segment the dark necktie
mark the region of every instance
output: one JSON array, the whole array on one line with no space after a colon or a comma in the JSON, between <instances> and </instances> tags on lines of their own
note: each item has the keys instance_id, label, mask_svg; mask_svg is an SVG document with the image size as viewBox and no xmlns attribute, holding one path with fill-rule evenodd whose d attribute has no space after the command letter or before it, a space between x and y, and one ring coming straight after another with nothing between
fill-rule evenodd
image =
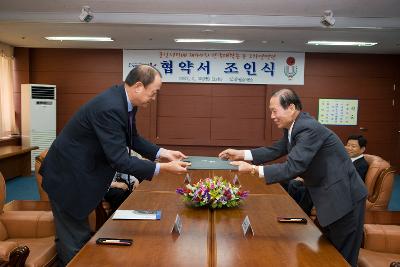
<instances>
[{"instance_id":1,"label":"dark necktie","mask_svg":"<svg viewBox=\"0 0 400 267\"><path fill-rule=\"evenodd\" d=\"M133 140L132 136L133 134L133 122L134 116L134 112L133 110L129 112L128 113L128 127L129 131L128 129L129 139L129 147L131 147L133 145L132 140L133 142L132 138Z\"/></svg>"},{"instance_id":2,"label":"dark necktie","mask_svg":"<svg viewBox=\"0 0 400 267\"><path fill-rule=\"evenodd\" d=\"M128 139L129 145L128 143L129 158L131 155L131 148L133 144L133 136L132 138L133 132L133 119L135 114L134 110L128 112L128 133L129 137ZM131 181L130 174L128 174L128 188L131 193L132 191L132 186Z\"/></svg>"}]
</instances>

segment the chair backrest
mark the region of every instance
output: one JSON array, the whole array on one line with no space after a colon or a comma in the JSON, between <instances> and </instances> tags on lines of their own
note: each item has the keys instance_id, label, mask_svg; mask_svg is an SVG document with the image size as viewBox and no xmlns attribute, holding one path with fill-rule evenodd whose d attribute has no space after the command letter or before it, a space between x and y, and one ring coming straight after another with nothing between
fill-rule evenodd
<instances>
[{"instance_id":1,"label":"chair backrest","mask_svg":"<svg viewBox=\"0 0 400 267\"><path fill-rule=\"evenodd\" d=\"M48 195L47 194L42 187L42 181L43 177L39 174L39 170L43 161L47 154L48 150L46 148L44 151L40 153L40 155L35 158L35 175L37 183L38 191L39 189L40 200L45 201L49 201Z\"/></svg>"},{"instance_id":2,"label":"chair backrest","mask_svg":"<svg viewBox=\"0 0 400 267\"><path fill-rule=\"evenodd\" d=\"M386 161L380 157L374 155L364 154L364 156L369 165L367 173L365 179L365 183L368 190L368 196L366 206L366 210L386 210L390 199L393 185L395 172L394 168L390 166L389 162Z\"/></svg>"}]
</instances>

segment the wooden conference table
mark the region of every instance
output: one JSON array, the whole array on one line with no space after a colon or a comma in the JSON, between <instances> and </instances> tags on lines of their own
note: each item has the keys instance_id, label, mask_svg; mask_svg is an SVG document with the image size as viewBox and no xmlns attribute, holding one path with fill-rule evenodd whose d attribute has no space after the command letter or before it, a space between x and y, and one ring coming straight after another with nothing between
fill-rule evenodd
<instances>
[{"instance_id":1,"label":"wooden conference table","mask_svg":"<svg viewBox=\"0 0 400 267\"><path fill-rule=\"evenodd\" d=\"M306 215L278 184L266 185L263 180L252 176L240 174L239 178L242 189L250 191L250 195L239 208L214 210L203 208L191 208L183 203L180 196L175 193L176 188L184 186L184 175L161 175L155 178L151 182L145 181L131 194L119 209L135 209L162 210L161 220L154 221L144 220L115 220L109 219L72 260L68 266L192 266L244 266L248 267L259 266L349 266L336 249L324 238L319 230ZM236 173L230 171L190 171L192 182L218 174L231 181ZM100 237L117 238L133 238L133 245L128 247L104 245L96 245L95 240ZM285 224L277 222L277 216L286 217L307 217L308 224ZM244 236L241 225L246 215L248 215L255 235ZM171 232L177 213L181 217L182 231L181 236Z\"/></svg>"}]
</instances>

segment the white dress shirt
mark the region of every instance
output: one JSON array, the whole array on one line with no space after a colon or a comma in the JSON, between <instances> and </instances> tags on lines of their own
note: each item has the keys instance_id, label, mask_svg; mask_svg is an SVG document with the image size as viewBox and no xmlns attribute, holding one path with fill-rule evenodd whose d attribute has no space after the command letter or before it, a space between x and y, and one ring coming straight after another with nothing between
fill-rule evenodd
<instances>
[{"instance_id":1,"label":"white dress shirt","mask_svg":"<svg viewBox=\"0 0 400 267\"><path fill-rule=\"evenodd\" d=\"M252 161L253 159L253 157L250 150L244 150L244 160L247 161ZM291 143L291 135L294 124L295 121L293 121L289 129L288 134L288 142ZM258 166L258 170L259 176L260 178L264 178L264 173L263 166Z\"/></svg>"}]
</instances>

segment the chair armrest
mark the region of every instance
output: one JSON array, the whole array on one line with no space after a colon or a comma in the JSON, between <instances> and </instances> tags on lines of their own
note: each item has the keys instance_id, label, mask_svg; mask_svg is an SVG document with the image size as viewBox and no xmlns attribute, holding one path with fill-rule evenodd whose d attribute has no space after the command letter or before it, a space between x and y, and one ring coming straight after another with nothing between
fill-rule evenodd
<instances>
[{"instance_id":1,"label":"chair armrest","mask_svg":"<svg viewBox=\"0 0 400 267\"><path fill-rule=\"evenodd\" d=\"M9 238L37 238L46 237L50 236L55 235L55 228L53 219L53 215L51 211L6 211L0 215L0 219L4 225L7 231Z\"/></svg>"},{"instance_id":2,"label":"chair armrest","mask_svg":"<svg viewBox=\"0 0 400 267\"><path fill-rule=\"evenodd\" d=\"M10 202L6 204L5 203L3 210L6 211L51 211L51 206L49 201L45 201L27 200L14 200Z\"/></svg>"},{"instance_id":3,"label":"chair armrest","mask_svg":"<svg viewBox=\"0 0 400 267\"><path fill-rule=\"evenodd\" d=\"M0 241L0 260L8 262L9 260L10 253L16 248L18 247L18 244L16 242L12 241Z\"/></svg>"},{"instance_id":4,"label":"chair armrest","mask_svg":"<svg viewBox=\"0 0 400 267\"><path fill-rule=\"evenodd\" d=\"M364 223L367 224L373 224L394 225L400 225L400 211L367 211L369 210L365 211L365 219Z\"/></svg>"},{"instance_id":5,"label":"chair armrest","mask_svg":"<svg viewBox=\"0 0 400 267\"><path fill-rule=\"evenodd\" d=\"M392 253L400 253L400 225L390 225L368 224L364 224L364 248L367 249L379 252Z\"/></svg>"},{"instance_id":6,"label":"chair armrest","mask_svg":"<svg viewBox=\"0 0 400 267\"><path fill-rule=\"evenodd\" d=\"M13 250L10 254L10 258L7 266L14 266L18 267L21 266L25 266L25 264L26 260L29 255L30 251L28 247L26 246L19 246Z\"/></svg>"}]
</instances>

